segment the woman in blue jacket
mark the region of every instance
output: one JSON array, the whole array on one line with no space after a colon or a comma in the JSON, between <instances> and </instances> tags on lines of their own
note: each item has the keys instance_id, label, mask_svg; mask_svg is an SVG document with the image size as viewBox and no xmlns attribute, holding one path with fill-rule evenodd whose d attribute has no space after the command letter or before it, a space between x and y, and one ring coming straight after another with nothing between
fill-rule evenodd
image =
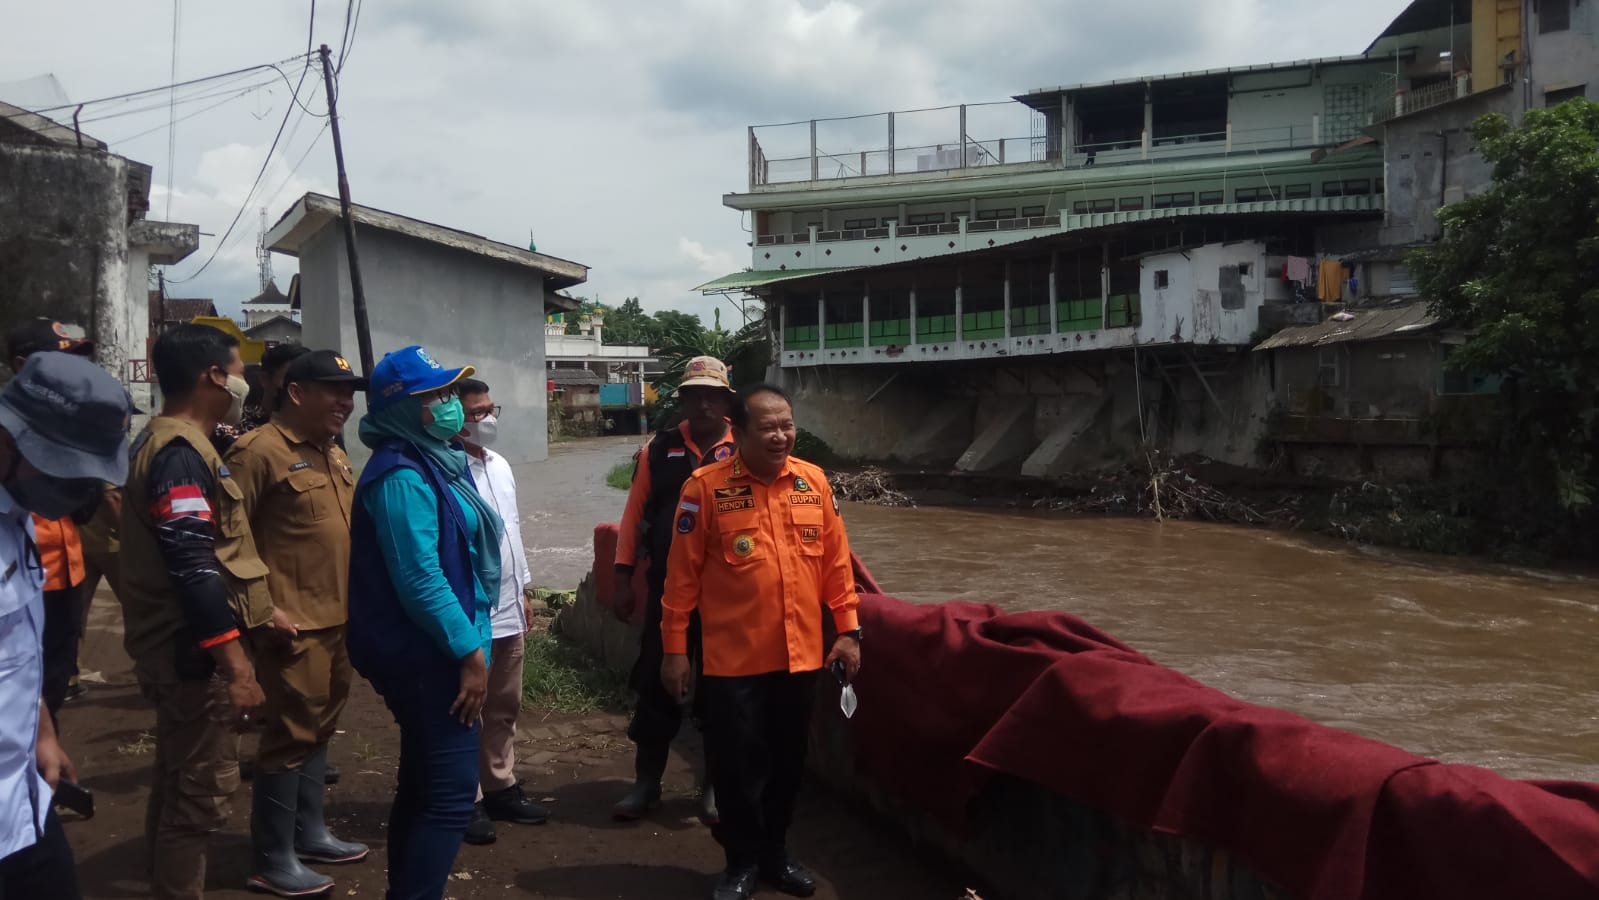
<instances>
[{"instance_id":1,"label":"woman in blue jacket","mask_svg":"<svg viewBox=\"0 0 1599 900\"><path fill-rule=\"evenodd\" d=\"M394 716L401 733L398 784L388 824L388 900L435 900L441 898L473 809L478 776L478 720L486 690L491 641L490 618L500 579L499 538L503 523L474 488L463 449L454 440L465 422L462 407L451 386L474 371L471 367L444 369L418 345L388 353L371 371L367 414L360 423L360 440L374 451L357 486L353 510L348 647L353 666L372 683Z\"/></svg>"}]
</instances>

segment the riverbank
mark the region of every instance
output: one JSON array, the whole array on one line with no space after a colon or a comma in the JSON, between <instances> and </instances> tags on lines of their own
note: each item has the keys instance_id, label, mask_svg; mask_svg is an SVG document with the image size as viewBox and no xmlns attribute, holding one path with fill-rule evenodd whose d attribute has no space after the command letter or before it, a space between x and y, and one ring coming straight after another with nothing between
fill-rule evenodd
<instances>
[{"instance_id":1,"label":"riverbank","mask_svg":"<svg viewBox=\"0 0 1599 900\"><path fill-rule=\"evenodd\" d=\"M1102 516L1199 521L1328 536L1356 544L1453 556L1467 556L1519 565L1544 565L1562 558L1586 558L1566 545L1551 542L1547 533L1496 513L1482 482L1385 485L1368 482L1354 484L1283 476L1197 457L1170 458L1156 454L1144 463L1056 478L1035 478L1015 474L969 473L841 465L831 470L844 498L860 502L1039 511L1072 516Z\"/></svg>"}]
</instances>

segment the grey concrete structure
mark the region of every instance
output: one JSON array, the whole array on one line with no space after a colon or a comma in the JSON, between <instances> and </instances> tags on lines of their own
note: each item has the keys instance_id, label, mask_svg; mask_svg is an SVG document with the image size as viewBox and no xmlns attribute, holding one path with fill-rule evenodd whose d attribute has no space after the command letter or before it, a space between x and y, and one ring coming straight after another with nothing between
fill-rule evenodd
<instances>
[{"instance_id":1,"label":"grey concrete structure","mask_svg":"<svg viewBox=\"0 0 1599 900\"><path fill-rule=\"evenodd\" d=\"M375 357L410 344L423 344L444 366L470 364L491 388L496 402L504 407L496 449L514 464L542 460L548 452L544 327L547 297L556 290L585 282L586 266L385 211L358 206L353 210ZM353 361L357 355L351 283L337 199L309 193L294 203L266 237L270 250L300 258L298 294L305 346L338 350ZM350 456L358 467L369 457L368 449L351 439ZM365 413L364 399L358 396L356 418Z\"/></svg>"},{"instance_id":2,"label":"grey concrete structure","mask_svg":"<svg viewBox=\"0 0 1599 900\"><path fill-rule=\"evenodd\" d=\"M0 334L26 319L47 315L97 342L97 363L127 381L145 356L149 330L147 273L152 264L175 264L198 247L198 226L145 220L150 187L151 167L108 152L104 143L43 117L0 102L0 273ZM140 408L149 408L148 384L129 385Z\"/></svg>"}]
</instances>

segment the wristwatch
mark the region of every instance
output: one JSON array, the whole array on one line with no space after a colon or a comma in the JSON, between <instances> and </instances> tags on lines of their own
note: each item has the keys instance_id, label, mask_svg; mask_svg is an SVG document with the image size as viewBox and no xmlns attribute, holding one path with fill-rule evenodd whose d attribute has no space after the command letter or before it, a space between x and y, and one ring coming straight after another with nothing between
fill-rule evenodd
<instances>
[{"instance_id":1,"label":"wristwatch","mask_svg":"<svg viewBox=\"0 0 1599 900\"><path fill-rule=\"evenodd\" d=\"M862 642L863 629L859 628L848 631L839 632L839 637L849 637L854 639L858 642Z\"/></svg>"}]
</instances>

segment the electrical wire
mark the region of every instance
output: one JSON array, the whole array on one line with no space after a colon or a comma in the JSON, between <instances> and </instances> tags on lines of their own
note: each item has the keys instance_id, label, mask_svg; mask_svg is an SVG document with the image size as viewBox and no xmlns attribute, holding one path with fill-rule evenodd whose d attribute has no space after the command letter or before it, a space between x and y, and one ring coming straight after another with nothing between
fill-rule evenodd
<instances>
[{"instance_id":1,"label":"electrical wire","mask_svg":"<svg viewBox=\"0 0 1599 900\"><path fill-rule=\"evenodd\" d=\"M176 121L180 123L252 94L266 85L255 85L230 94L219 101L183 116L179 117ZM131 141L153 133L167 127L167 124L162 124L119 139L107 141L107 145L117 145Z\"/></svg>"},{"instance_id":2,"label":"electrical wire","mask_svg":"<svg viewBox=\"0 0 1599 900\"><path fill-rule=\"evenodd\" d=\"M327 134L331 126L331 122L324 122L322 127L284 179L279 185L260 205L270 207L284 191L325 135Z\"/></svg>"},{"instance_id":3,"label":"electrical wire","mask_svg":"<svg viewBox=\"0 0 1599 900\"><path fill-rule=\"evenodd\" d=\"M165 218L170 221L173 178L175 170L177 114L176 109L176 89L169 90L168 151ZM173 0L173 24L172 29L170 78L174 85L177 81L177 74L181 10L181 0Z\"/></svg>"},{"instance_id":4,"label":"electrical wire","mask_svg":"<svg viewBox=\"0 0 1599 900\"><path fill-rule=\"evenodd\" d=\"M246 210L252 206L252 199L259 188L292 116L297 108L306 113L305 107L299 104L297 92L293 102L289 104L261 166L244 200L229 226L218 241L211 254L201 266L184 278L167 279L172 283L185 283L193 280L203 273L216 258L226 245ZM304 80L304 70L302 70L302 85ZM309 70L309 60L305 67Z\"/></svg>"},{"instance_id":5,"label":"electrical wire","mask_svg":"<svg viewBox=\"0 0 1599 900\"><path fill-rule=\"evenodd\" d=\"M348 0L347 9L345 34L341 41L341 48L338 62L335 68L335 74L342 74L342 70L349 55L353 48L356 32L359 26L359 19L364 0ZM351 15L353 9L353 20Z\"/></svg>"},{"instance_id":6,"label":"electrical wire","mask_svg":"<svg viewBox=\"0 0 1599 900\"><path fill-rule=\"evenodd\" d=\"M14 118L30 115L41 115L119 101L125 102L137 98L168 91L177 88L188 87L238 76L265 69L272 69L283 75L279 66L306 59L305 55L297 55L272 63L258 64L239 69L166 85L74 103L69 103L6 114L3 118Z\"/></svg>"}]
</instances>

